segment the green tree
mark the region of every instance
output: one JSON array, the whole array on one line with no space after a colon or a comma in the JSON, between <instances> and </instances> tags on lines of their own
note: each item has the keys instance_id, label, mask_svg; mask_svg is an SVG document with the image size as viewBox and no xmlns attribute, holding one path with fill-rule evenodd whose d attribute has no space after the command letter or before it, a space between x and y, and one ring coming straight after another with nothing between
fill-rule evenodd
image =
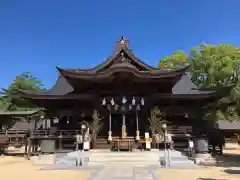
<instances>
[{"instance_id":1,"label":"green tree","mask_svg":"<svg viewBox=\"0 0 240 180\"><path fill-rule=\"evenodd\" d=\"M16 78L12 83L7 89L2 89L1 93L2 95L0 99L0 108L2 108L4 110L12 110L27 109L36 107L27 101L19 97L19 89L26 90L39 91L44 90L42 82L34 77L30 72L26 72L22 74L16 77Z\"/></svg>"},{"instance_id":2,"label":"green tree","mask_svg":"<svg viewBox=\"0 0 240 180\"><path fill-rule=\"evenodd\" d=\"M207 106L208 111L205 116L211 119L227 119L231 120L233 119L237 119L240 113L239 105L240 93L240 84L238 79L238 75L240 58L240 50L239 48L229 44L225 44L213 45L203 43L195 47L190 50L189 57L183 52L179 51L175 52L170 56L165 57L158 62L158 67L161 68L167 67L168 68L181 64L186 63L186 62L190 64L190 71L192 75L192 80L199 88L206 89L213 89L226 95L221 99L216 103L212 104L208 107Z\"/></svg>"},{"instance_id":3,"label":"green tree","mask_svg":"<svg viewBox=\"0 0 240 180\"><path fill-rule=\"evenodd\" d=\"M219 85L223 86L227 86L233 83L236 83L238 77L236 73L240 60L240 50L232 45L224 44L216 45L218 46L203 44L201 44L190 50L189 64L191 64L192 74L192 79L194 83L203 88L215 88L219 86Z\"/></svg>"},{"instance_id":4,"label":"green tree","mask_svg":"<svg viewBox=\"0 0 240 180\"><path fill-rule=\"evenodd\" d=\"M226 96L221 99L216 103L209 105L212 107L208 107L208 112L206 115L206 117L213 120L224 119L232 120L234 119L238 119L238 107L240 95L240 84L238 80L238 69L240 61L240 53L239 49L232 45L228 44L221 44L216 46L212 45L205 44L201 44L197 46L190 50L190 54L189 61L191 65L192 81L200 88L207 88L214 89L218 91L227 91L223 92ZM231 89L229 92L229 87Z\"/></svg>"},{"instance_id":5,"label":"green tree","mask_svg":"<svg viewBox=\"0 0 240 180\"><path fill-rule=\"evenodd\" d=\"M173 68L174 66L181 65L185 63L188 63L188 56L182 51L176 51L170 56L166 56L162 58L159 62L157 66L159 68Z\"/></svg>"}]
</instances>

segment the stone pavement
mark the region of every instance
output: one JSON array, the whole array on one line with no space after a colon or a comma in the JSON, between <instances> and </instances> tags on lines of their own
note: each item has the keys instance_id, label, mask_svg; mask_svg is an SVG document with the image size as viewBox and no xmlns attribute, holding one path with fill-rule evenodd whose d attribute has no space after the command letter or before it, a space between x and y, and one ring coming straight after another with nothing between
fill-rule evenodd
<instances>
[{"instance_id":1,"label":"stone pavement","mask_svg":"<svg viewBox=\"0 0 240 180\"><path fill-rule=\"evenodd\" d=\"M152 169L151 167L143 167L123 166L115 166L111 167L106 167L101 171L94 177L93 176L88 179L91 180L130 180L155 180L157 179L154 172L155 168Z\"/></svg>"},{"instance_id":2,"label":"stone pavement","mask_svg":"<svg viewBox=\"0 0 240 180\"><path fill-rule=\"evenodd\" d=\"M60 155L56 155L56 159L54 160L54 164L48 165L40 170L72 170L87 171L91 172L90 175L89 180L121 180L119 179L128 180L153 180L157 179L155 173L157 169L161 168L159 160L163 155L161 151L143 152L130 152L125 153L115 152L103 152L92 152L88 153L80 152L72 152L65 154ZM172 162L172 166L168 168L196 168L199 167L178 152L173 152ZM76 162L78 156L84 158L82 166L76 168ZM40 160L42 161L49 160L49 155Z\"/></svg>"},{"instance_id":3,"label":"stone pavement","mask_svg":"<svg viewBox=\"0 0 240 180\"><path fill-rule=\"evenodd\" d=\"M128 165L126 166L107 166L103 167L98 166L94 167L77 167L74 165L67 164L63 164L59 163L59 164L53 166L49 166L41 169L39 170L67 170L67 169L83 171L87 171L91 172L90 175L89 180L139 180L154 180L156 179L155 170L160 167L154 166L147 166L137 167Z\"/></svg>"}]
</instances>

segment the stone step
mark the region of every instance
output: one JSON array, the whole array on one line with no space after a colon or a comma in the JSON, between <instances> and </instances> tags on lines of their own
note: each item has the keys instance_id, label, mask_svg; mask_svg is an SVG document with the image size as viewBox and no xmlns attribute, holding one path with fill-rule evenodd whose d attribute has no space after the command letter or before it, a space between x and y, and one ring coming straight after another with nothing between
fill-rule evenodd
<instances>
[{"instance_id":1,"label":"stone step","mask_svg":"<svg viewBox=\"0 0 240 180\"><path fill-rule=\"evenodd\" d=\"M53 154L49 154L51 155L45 155L33 156L29 159L31 160L33 164L38 165L48 165L55 164L56 158L57 157Z\"/></svg>"},{"instance_id":2,"label":"stone step","mask_svg":"<svg viewBox=\"0 0 240 180\"><path fill-rule=\"evenodd\" d=\"M100 166L115 167L120 166L118 167L128 166L132 166L136 167L136 166L140 167L149 166L153 165L160 166L160 163L158 162L155 163L151 162L145 163L147 162L113 162L109 163L93 162L89 162L87 166Z\"/></svg>"},{"instance_id":3,"label":"stone step","mask_svg":"<svg viewBox=\"0 0 240 180\"><path fill-rule=\"evenodd\" d=\"M60 163L75 164L78 156L76 155L80 155L80 157L85 158L85 161L94 164L102 165L111 164L115 164L113 165L120 164L136 164L140 165L149 164L157 164L159 165L161 160L164 160L164 153L161 151L138 152L113 152L101 150L100 150L96 152L83 152L79 151L77 152L50 154L52 155L42 155L36 156L31 158L33 163L36 164L49 164ZM180 152L174 151L172 151L171 156L171 160L173 164L178 165L184 165L182 164L190 165L194 164L194 162L190 160L185 156L183 156Z\"/></svg>"}]
</instances>

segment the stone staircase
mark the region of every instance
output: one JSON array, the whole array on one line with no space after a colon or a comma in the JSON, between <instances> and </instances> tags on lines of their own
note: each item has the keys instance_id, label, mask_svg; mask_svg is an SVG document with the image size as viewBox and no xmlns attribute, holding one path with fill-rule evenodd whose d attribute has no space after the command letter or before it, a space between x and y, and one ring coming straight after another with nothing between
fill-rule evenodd
<instances>
[{"instance_id":1,"label":"stone staircase","mask_svg":"<svg viewBox=\"0 0 240 180\"><path fill-rule=\"evenodd\" d=\"M103 152L99 151L100 152L92 152L89 157L89 166L97 166L102 165L106 166L125 165L143 166L146 165L159 165L159 158L157 154L156 153L148 152L142 152L138 151L134 152L112 152L108 151Z\"/></svg>"},{"instance_id":2,"label":"stone staircase","mask_svg":"<svg viewBox=\"0 0 240 180\"><path fill-rule=\"evenodd\" d=\"M150 151L144 151L122 152L112 152L109 150L92 150L88 152L75 151L73 152L61 154L43 155L36 157L32 157L33 164L52 165L59 165L69 167L73 167L76 165L77 157L81 157L83 160L83 166L94 167L99 167L106 166L104 167L123 166L132 166L136 167L151 166L161 166L161 160L164 160L164 151L154 150ZM184 156L178 151L171 151L171 167L182 168L194 168L198 167L194 162L190 160L185 156Z\"/></svg>"},{"instance_id":3,"label":"stone staircase","mask_svg":"<svg viewBox=\"0 0 240 180\"><path fill-rule=\"evenodd\" d=\"M151 165L159 166L161 165L160 161L165 159L164 158L164 151L155 150L149 151L144 151L122 152L112 152L108 150L93 150L89 152L79 152L80 156L84 157L85 161L84 164L88 166L123 166L127 165L136 166L153 166ZM176 167L196 167L196 166L193 161L189 160L188 157L182 155L182 153L178 151L171 151L171 166ZM56 161L57 163L62 162L66 162L71 163L75 163L76 162L77 152L71 152L66 155L61 161Z\"/></svg>"}]
</instances>

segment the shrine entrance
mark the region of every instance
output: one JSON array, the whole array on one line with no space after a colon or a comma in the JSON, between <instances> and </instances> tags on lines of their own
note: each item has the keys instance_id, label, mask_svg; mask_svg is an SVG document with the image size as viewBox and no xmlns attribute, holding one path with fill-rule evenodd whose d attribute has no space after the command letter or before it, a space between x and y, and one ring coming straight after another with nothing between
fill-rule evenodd
<instances>
[{"instance_id":1,"label":"shrine entrance","mask_svg":"<svg viewBox=\"0 0 240 180\"><path fill-rule=\"evenodd\" d=\"M130 112L125 115L126 132L126 136L136 137L136 131L137 129L136 124L136 120L135 113L134 112ZM112 131L112 135L114 138L114 136L118 137L122 137L122 129L123 115L119 113L115 113L117 114L112 114L112 126L111 124Z\"/></svg>"}]
</instances>

